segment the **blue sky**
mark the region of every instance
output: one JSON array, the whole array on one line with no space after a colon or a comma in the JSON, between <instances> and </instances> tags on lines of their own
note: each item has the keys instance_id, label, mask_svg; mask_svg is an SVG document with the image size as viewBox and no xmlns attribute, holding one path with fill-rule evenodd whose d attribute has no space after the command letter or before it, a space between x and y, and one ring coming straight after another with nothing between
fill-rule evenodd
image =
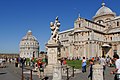
<instances>
[{"instance_id":1,"label":"blue sky","mask_svg":"<svg viewBox=\"0 0 120 80\"><path fill-rule=\"evenodd\" d=\"M79 12L80 14L80 16L84 18L89 19L91 20L93 16L94 16L96 12L101 6L102 0L0 0L0 53L19 53L19 43L22 38L26 34L28 30L30 30L32 31L34 36L36 37L40 44L40 51L43 50L41 51L45 50L45 43L49 40L50 36L50 22L55 20L55 17L58 16L61 23L60 30L61 31L73 28L74 22L78 16ZM120 15L120 0L105 0L106 6L110 8L118 15Z\"/></svg>"}]
</instances>

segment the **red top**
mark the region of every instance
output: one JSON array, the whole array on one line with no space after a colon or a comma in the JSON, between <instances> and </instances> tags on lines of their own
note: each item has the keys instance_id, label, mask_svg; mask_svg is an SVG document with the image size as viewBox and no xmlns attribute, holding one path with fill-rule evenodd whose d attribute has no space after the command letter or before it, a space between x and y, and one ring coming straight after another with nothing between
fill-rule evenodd
<instances>
[{"instance_id":1,"label":"red top","mask_svg":"<svg viewBox=\"0 0 120 80\"><path fill-rule=\"evenodd\" d=\"M63 62L63 65L67 64L67 61L65 59Z\"/></svg>"}]
</instances>

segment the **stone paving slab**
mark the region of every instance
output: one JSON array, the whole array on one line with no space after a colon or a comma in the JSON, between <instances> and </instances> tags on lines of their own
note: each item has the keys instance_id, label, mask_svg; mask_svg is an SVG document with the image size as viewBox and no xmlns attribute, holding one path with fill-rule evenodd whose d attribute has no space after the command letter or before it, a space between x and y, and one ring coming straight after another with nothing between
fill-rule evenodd
<instances>
[{"instance_id":1,"label":"stone paving slab","mask_svg":"<svg viewBox=\"0 0 120 80\"><path fill-rule=\"evenodd\" d=\"M76 76L72 78L69 79L72 80L89 80L88 77L89 73L89 69L87 69L87 72L83 73L82 72L74 75ZM114 75L110 74L110 72L115 68L111 67L106 67L105 74L105 80L114 80Z\"/></svg>"}]
</instances>

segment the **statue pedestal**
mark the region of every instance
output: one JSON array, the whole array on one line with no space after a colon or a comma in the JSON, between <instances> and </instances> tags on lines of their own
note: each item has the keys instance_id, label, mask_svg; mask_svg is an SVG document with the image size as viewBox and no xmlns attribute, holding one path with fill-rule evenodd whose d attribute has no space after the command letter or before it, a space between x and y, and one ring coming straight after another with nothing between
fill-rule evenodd
<instances>
[{"instance_id":1,"label":"statue pedestal","mask_svg":"<svg viewBox=\"0 0 120 80\"><path fill-rule=\"evenodd\" d=\"M50 39L46 45L47 49L47 54L48 52L47 56L48 54L48 64L45 69L44 71L45 75L53 74L53 68L57 63L58 65L58 54L60 54L60 45L58 33L60 25L60 22L58 20L58 15L55 20L55 22L51 22L50 25L51 31L52 35L51 33L51 38Z\"/></svg>"},{"instance_id":2,"label":"statue pedestal","mask_svg":"<svg viewBox=\"0 0 120 80\"><path fill-rule=\"evenodd\" d=\"M60 45L52 41L48 41L48 45L47 43L46 46L48 50L47 49L48 55L48 64L45 69L45 75L48 75L53 73L53 66L57 64L58 64L58 57L59 49L58 51L59 46Z\"/></svg>"},{"instance_id":3,"label":"statue pedestal","mask_svg":"<svg viewBox=\"0 0 120 80\"><path fill-rule=\"evenodd\" d=\"M62 69L60 64L56 64L55 66L54 64L53 71L53 79L51 80L62 80Z\"/></svg>"},{"instance_id":4,"label":"statue pedestal","mask_svg":"<svg viewBox=\"0 0 120 80\"><path fill-rule=\"evenodd\" d=\"M103 66L98 64L94 65L93 66L93 80L103 80Z\"/></svg>"}]
</instances>

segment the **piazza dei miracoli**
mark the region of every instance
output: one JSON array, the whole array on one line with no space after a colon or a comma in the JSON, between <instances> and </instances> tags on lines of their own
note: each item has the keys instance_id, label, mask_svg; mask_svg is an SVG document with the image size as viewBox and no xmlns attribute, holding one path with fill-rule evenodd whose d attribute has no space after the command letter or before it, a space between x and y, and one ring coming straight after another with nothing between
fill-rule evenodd
<instances>
[{"instance_id":1,"label":"piazza dei miracoli","mask_svg":"<svg viewBox=\"0 0 120 80\"><path fill-rule=\"evenodd\" d=\"M61 49L61 57L83 57L83 56L87 58L99 56L106 56L110 55L108 56L112 57L114 53L115 55L116 53L120 55L120 16L117 16L115 12L114 12L109 8L104 4L106 3L102 3L102 5L96 13L95 16L93 16L92 20L88 20L79 16L78 17L74 22L74 28L60 32L59 31L59 36L61 44L63 45Z\"/></svg>"}]
</instances>

